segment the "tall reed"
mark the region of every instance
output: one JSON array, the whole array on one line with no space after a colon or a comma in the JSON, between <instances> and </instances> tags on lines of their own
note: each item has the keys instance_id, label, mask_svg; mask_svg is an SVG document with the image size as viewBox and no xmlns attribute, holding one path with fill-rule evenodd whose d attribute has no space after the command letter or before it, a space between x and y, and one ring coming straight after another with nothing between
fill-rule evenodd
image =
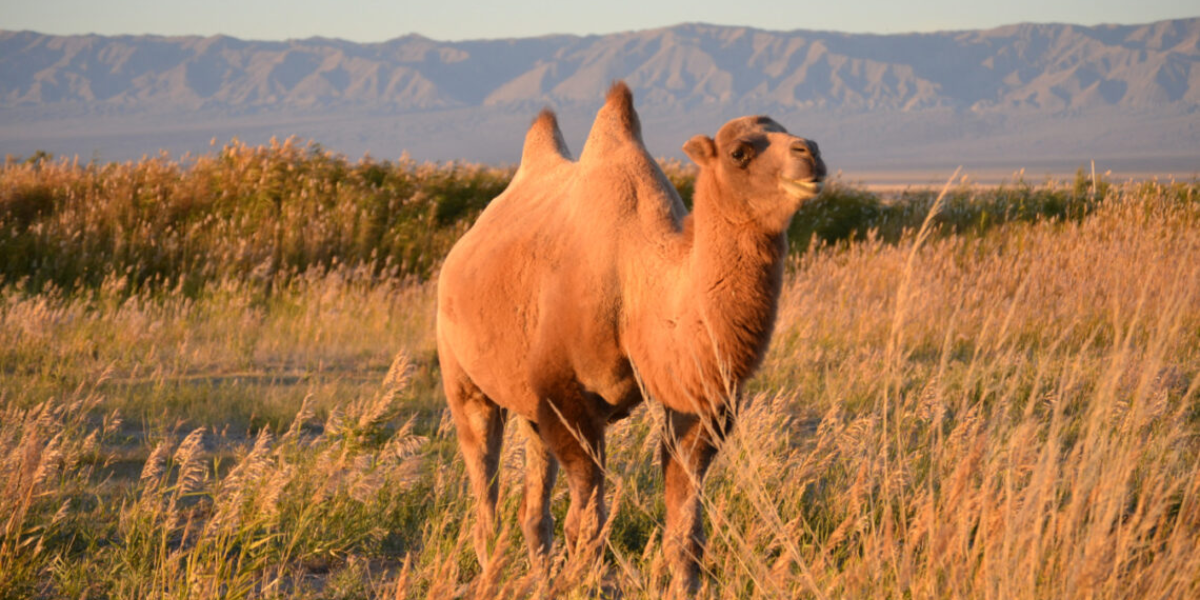
<instances>
[{"instance_id":1,"label":"tall reed","mask_svg":"<svg viewBox=\"0 0 1200 600\"><path fill-rule=\"evenodd\" d=\"M1195 184L1149 183L1112 186L1077 214L1031 216L960 229L955 216L1010 211L1041 192L1013 193L1007 207L989 191L973 206L968 191L952 189L923 236L911 225L890 234L882 224L834 243L819 243L791 260L771 350L703 493L709 531L702 598L968 597L1027 598L1186 598L1200 594L1200 195ZM522 456L518 439L506 443L496 561L481 571L470 548L471 501L449 421L437 400L430 283L358 264L264 273L260 280L224 272L202 285L138 286L135 277L111 268L94 289L7 283L0 295L0 597L589 597L658 598L669 580L661 553L662 485L657 459L661 412L652 402L613 427L608 446L611 507L603 560L579 564L557 544L546 578L529 564L516 522ZM560 523L567 502L561 485L551 503Z\"/></svg>"}]
</instances>

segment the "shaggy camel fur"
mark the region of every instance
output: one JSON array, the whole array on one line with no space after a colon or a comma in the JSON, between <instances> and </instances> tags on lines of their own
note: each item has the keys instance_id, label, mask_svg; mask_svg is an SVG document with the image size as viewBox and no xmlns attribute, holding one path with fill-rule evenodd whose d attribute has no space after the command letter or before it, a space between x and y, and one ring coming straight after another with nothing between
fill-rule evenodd
<instances>
[{"instance_id":1,"label":"shaggy camel fur","mask_svg":"<svg viewBox=\"0 0 1200 600\"><path fill-rule=\"evenodd\" d=\"M501 439L508 412L516 413L526 431L526 477L519 518L531 555L538 560L550 550L552 527L549 498L561 462L572 496L564 527L569 548L576 552L589 549L606 517L603 473L606 424L626 416L647 394L664 405L667 418L662 449L667 515L664 543L678 583L695 586L704 538L698 488L729 424L729 412L741 386L761 362L772 333L787 247L786 230L799 205L819 193L826 170L815 143L798 138L767 117L742 117L722 126L715 140L700 134L687 142L683 150L700 166L692 215L644 147L630 90L619 81L610 90L577 163L571 160L552 111L542 111L527 134L520 166L507 190L494 200L447 256L438 283L437 339L444 386L478 507L474 542L481 564L488 561L488 541L494 535Z\"/></svg>"}]
</instances>

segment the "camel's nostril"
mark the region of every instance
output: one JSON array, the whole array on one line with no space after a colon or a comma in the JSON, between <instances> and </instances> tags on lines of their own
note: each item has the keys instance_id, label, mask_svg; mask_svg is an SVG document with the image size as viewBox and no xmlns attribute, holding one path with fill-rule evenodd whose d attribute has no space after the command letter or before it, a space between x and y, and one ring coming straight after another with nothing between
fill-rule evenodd
<instances>
[{"instance_id":1,"label":"camel's nostril","mask_svg":"<svg viewBox=\"0 0 1200 600\"><path fill-rule=\"evenodd\" d=\"M798 155L808 155L810 152L809 143L802 140L800 140L792 143L791 148L792 152Z\"/></svg>"}]
</instances>

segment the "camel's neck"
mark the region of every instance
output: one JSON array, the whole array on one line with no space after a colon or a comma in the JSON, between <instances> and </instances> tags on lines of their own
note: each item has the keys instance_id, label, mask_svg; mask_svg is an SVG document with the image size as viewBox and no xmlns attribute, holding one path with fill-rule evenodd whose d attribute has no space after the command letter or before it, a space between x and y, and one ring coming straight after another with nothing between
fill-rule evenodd
<instances>
[{"instance_id":1,"label":"camel's neck","mask_svg":"<svg viewBox=\"0 0 1200 600\"><path fill-rule=\"evenodd\" d=\"M654 332L647 332L653 341L643 357L632 356L652 394L668 405L694 403L698 396L709 402L727 401L738 393L744 380L757 368L765 354L775 319L786 251L786 234L764 232L746 217L735 218L712 192L715 186L702 179L697 182L695 208L691 216L692 244L684 263L677 271L680 280L661 283L668 288L660 299L660 317L652 320ZM675 351L667 352L653 345L669 346Z\"/></svg>"},{"instance_id":2,"label":"camel's neck","mask_svg":"<svg viewBox=\"0 0 1200 600\"><path fill-rule=\"evenodd\" d=\"M689 305L712 331L717 343L717 353L725 368L740 382L757 368L768 345L775 320L787 247L786 233L765 232L745 215L720 205L719 200L704 196L713 186L699 185L693 217L695 232L690 269L691 287L696 303Z\"/></svg>"}]
</instances>

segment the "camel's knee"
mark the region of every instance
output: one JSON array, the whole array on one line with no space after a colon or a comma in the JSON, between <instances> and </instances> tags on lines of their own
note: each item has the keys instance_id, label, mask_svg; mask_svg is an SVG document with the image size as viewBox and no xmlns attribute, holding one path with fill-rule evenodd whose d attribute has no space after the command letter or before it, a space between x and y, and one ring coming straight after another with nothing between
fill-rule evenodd
<instances>
[{"instance_id":1,"label":"camel's knee","mask_svg":"<svg viewBox=\"0 0 1200 600\"><path fill-rule=\"evenodd\" d=\"M573 503L568 510L563 524L564 530L564 537L569 550L574 551L577 543L579 530L579 511Z\"/></svg>"},{"instance_id":2,"label":"camel's knee","mask_svg":"<svg viewBox=\"0 0 1200 600\"><path fill-rule=\"evenodd\" d=\"M564 521L564 534L569 550L576 553L583 551L594 550L597 542L607 520L608 515L603 496L603 487L599 486L587 498L573 495L572 502Z\"/></svg>"},{"instance_id":3,"label":"camel's knee","mask_svg":"<svg viewBox=\"0 0 1200 600\"><path fill-rule=\"evenodd\" d=\"M579 458L569 463L564 461L563 468L567 473L571 494L571 502L564 523L564 532L569 548L574 551L587 547L597 538L607 519L607 508L605 504L603 471L601 465L590 459Z\"/></svg>"},{"instance_id":4,"label":"camel's knee","mask_svg":"<svg viewBox=\"0 0 1200 600\"><path fill-rule=\"evenodd\" d=\"M518 510L518 519L523 533L530 550L531 555L548 554L552 543L553 528L554 520L549 508L549 493L542 491L547 488L542 477L536 477L533 482L527 479L525 492Z\"/></svg>"},{"instance_id":5,"label":"camel's knee","mask_svg":"<svg viewBox=\"0 0 1200 600\"><path fill-rule=\"evenodd\" d=\"M477 501L476 521L472 529L474 549L480 565L486 567L490 559L491 551L498 532L498 522L495 516L495 505L484 498L480 497Z\"/></svg>"},{"instance_id":6,"label":"camel's knee","mask_svg":"<svg viewBox=\"0 0 1200 600\"><path fill-rule=\"evenodd\" d=\"M535 558L548 556L552 546L553 524L553 518L548 510L542 511L528 509L523 503L519 516L521 528L531 557Z\"/></svg>"}]
</instances>

